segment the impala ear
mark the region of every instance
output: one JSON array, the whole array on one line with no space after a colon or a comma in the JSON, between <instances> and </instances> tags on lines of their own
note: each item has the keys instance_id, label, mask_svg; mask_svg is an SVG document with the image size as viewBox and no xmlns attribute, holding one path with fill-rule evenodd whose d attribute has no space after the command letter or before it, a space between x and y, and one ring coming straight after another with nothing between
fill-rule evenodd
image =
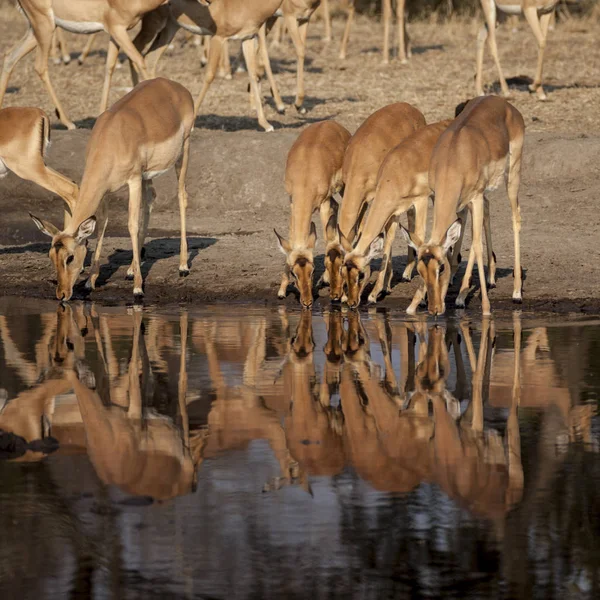
<instances>
[{"instance_id":1,"label":"impala ear","mask_svg":"<svg viewBox=\"0 0 600 600\"><path fill-rule=\"evenodd\" d=\"M383 255L384 239L384 234L380 233L371 243L368 249L366 257L367 263L374 259L379 258Z\"/></svg>"},{"instance_id":2,"label":"impala ear","mask_svg":"<svg viewBox=\"0 0 600 600\"><path fill-rule=\"evenodd\" d=\"M33 214L29 213L30 216L40 231L46 235L52 238L56 236L60 231L55 226L48 222L37 218Z\"/></svg>"},{"instance_id":3,"label":"impala ear","mask_svg":"<svg viewBox=\"0 0 600 600\"><path fill-rule=\"evenodd\" d=\"M307 242L307 248L311 250L314 249L316 243L317 237L316 227L313 221L311 223L310 233Z\"/></svg>"},{"instance_id":4,"label":"impala ear","mask_svg":"<svg viewBox=\"0 0 600 600\"><path fill-rule=\"evenodd\" d=\"M416 234L410 232L400 224L400 232L402 236L407 242L408 244L413 250L418 251L419 247L424 243Z\"/></svg>"},{"instance_id":5,"label":"impala ear","mask_svg":"<svg viewBox=\"0 0 600 600\"><path fill-rule=\"evenodd\" d=\"M92 216L82 222L79 226L74 236L74 239L77 244L80 244L94 233L96 225L96 217Z\"/></svg>"},{"instance_id":6,"label":"impala ear","mask_svg":"<svg viewBox=\"0 0 600 600\"><path fill-rule=\"evenodd\" d=\"M278 245L280 250L283 254L287 256L291 251L291 247L288 241L279 235L277 231L275 229L273 230L278 239Z\"/></svg>"},{"instance_id":7,"label":"impala ear","mask_svg":"<svg viewBox=\"0 0 600 600\"><path fill-rule=\"evenodd\" d=\"M339 241L341 245L345 252L350 252L353 250L351 242L348 239L342 232L339 226L339 224L337 228L338 233Z\"/></svg>"},{"instance_id":8,"label":"impala ear","mask_svg":"<svg viewBox=\"0 0 600 600\"><path fill-rule=\"evenodd\" d=\"M442 244L441 244L445 252L449 252L450 248L454 246L460 237L462 229L462 220L459 218L452 223L445 234L445 238Z\"/></svg>"}]
</instances>

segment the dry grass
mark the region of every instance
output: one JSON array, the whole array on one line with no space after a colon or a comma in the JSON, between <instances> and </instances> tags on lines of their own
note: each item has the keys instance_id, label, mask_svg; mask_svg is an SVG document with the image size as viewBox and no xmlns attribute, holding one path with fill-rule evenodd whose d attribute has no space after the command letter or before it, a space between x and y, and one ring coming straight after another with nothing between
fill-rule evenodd
<instances>
[{"instance_id":1,"label":"dry grass","mask_svg":"<svg viewBox=\"0 0 600 600\"><path fill-rule=\"evenodd\" d=\"M284 116L277 115L271 106L267 106L267 117L278 127L301 127L304 123L334 117L352 130L373 111L388 103L401 100L413 103L423 111L429 122L453 115L454 106L474 93L475 41L481 20L455 17L441 25L435 15L427 19L411 22L409 28L415 54L408 65L393 63L387 67L381 64L382 29L379 21L360 15L353 30L348 59L342 63L337 57L343 19L334 19L334 41L328 45L322 42L322 24L317 22L311 27L307 63L308 116L300 117L291 106ZM558 131L579 135L600 131L600 75L597 68L600 61L596 22L592 17L584 19L574 18L559 24L550 35L546 57L545 76L549 101L543 104L528 93L524 84L514 86L514 103L523 113L530 131ZM51 74L57 90L72 118L87 126L97 112L103 76L105 37L97 42L96 51L82 68L75 61L67 66L51 66ZM209 92L198 123L199 128L234 130L256 128L256 120L248 102L246 74L237 74L232 81L217 80ZM502 63L507 77L532 76L536 66L537 48L527 24L522 20L499 27L498 38ZM183 83L195 95L199 91L203 75L196 48L192 44L182 45L183 36L178 36L174 50L166 53L159 72ZM5 99L5 105L37 105L52 113L53 108L34 70L32 54L18 65L10 82L13 91ZM295 85L295 57L290 43L272 52L272 59L281 91L287 101L292 102ZM16 14L0 19L0 51L4 52L22 36L26 26L23 17ZM130 84L129 69L123 68L115 73L111 100L116 100ZM491 86L498 79L489 53L486 57L484 79ZM79 50L84 44L84 37L68 34L72 52ZM269 104L267 85L262 89ZM237 53L237 46L232 43L231 54Z\"/></svg>"}]
</instances>

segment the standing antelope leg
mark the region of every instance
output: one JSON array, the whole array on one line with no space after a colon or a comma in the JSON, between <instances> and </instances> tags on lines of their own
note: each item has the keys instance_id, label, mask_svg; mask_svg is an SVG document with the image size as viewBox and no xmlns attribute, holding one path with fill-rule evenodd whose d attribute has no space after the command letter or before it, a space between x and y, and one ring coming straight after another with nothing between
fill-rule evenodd
<instances>
[{"instance_id":1,"label":"standing antelope leg","mask_svg":"<svg viewBox=\"0 0 600 600\"><path fill-rule=\"evenodd\" d=\"M105 67L105 75L100 107L100 114L107 110L109 101L110 87L113 73L118 59L119 49L111 38L109 42Z\"/></svg>"},{"instance_id":2,"label":"standing antelope leg","mask_svg":"<svg viewBox=\"0 0 600 600\"><path fill-rule=\"evenodd\" d=\"M391 281L393 274L391 258L392 245L398 228L398 220L394 218L388 222L385 231L385 240L383 250L383 255L381 264L376 283L368 298L368 303L376 303L379 296L384 290L389 293L391 290Z\"/></svg>"},{"instance_id":3,"label":"standing antelope leg","mask_svg":"<svg viewBox=\"0 0 600 600\"><path fill-rule=\"evenodd\" d=\"M539 49L537 67L534 82L529 87L530 91L535 92L540 100L546 100L547 98L542 86L542 80L543 62L546 43L550 21L554 11L543 14L538 18L537 8L534 6L523 9L524 15L537 41Z\"/></svg>"},{"instance_id":4,"label":"standing antelope leg","mask_svg":"<svg viewBox=\"0 0 600 600\"><path fill-rule=\"evenodd\" d=\"M232 80L232 75L231 64L229 52L228 40L225 40L222 51L222 55L218 73L219 77L223 78L227 80Z\"/></svg>"},{"instance_id":5,"label":"standing antelope leg","mask_svg":"<svg viewBox=\"0 0 600 600\"><path fill-rule=\"evenodd\" d=\"M147 80L149 77L144 58L138 50L130 38L125 27L113 27L111 31L111 37L118 45L137 69L139 75L143 80Z\"/></svg>"},{"instance_id":6,"label":"standing antelope leg","mask_svg":"<svg viewBox=\"0 0 600 600\"><path fill-rule=\"evenodd\" d=\"M273 98L275 102L278 113L283 115L285 112L285 106L281 97L275 80L272 72L271 65L266 42L266 28L264 23L259 32L259 48L265 68L265 70Z\"/></svg>"},{"instance_id":7,"label":"standing antelope leg","mask_svg":"<svg viewBox=\"0 0 600 600\"><path fill-rule=\"evenodd\" d=\"M484 221L483 223L485 231L488 266L488 270L487 283L489 288L496 288L496 258L493 251L491 227L489 204L488 198L484 195Z\"/></svg>"},{"instance_id":8,"label":"standing antelope leg","mask_svg":"<svg viewBox=\"0 0 600 600\"><path fill-rule=\"evenodd\" d=\"M137 177L129 181L129 215L128 226L131 239L133 258L134 294L134 296L143 296L144 294L142 287L143 283L140 261L139 232L140 228L140 215L142 200L142 180Z\"/></svg>"},{"instance_id":9,"label":"standing antelope leg","mask_svg":"<svg viewBox=\"0 0 600 600\"><path fill-rule=\"evenodd\" d=\"M390 43L390 29L392 13L392 7L391 0L382 0L383 12L384 29L383 50L383 64L389 64L389 57L390 53L389 49Z\"/></svg>"},{"instance_id":10,"label":"standing antelope leg","mask_svg":"<svg viewBox=\"0 0 600 600\"><path fill-rule=\"evenodd\" d=\"M347 49L352 23L354 16L355 12L354 1L348 8L347 19L344 32L340 49L339 58L343 60L346 58L347 53Z\"/></svg>"},{"instance_id":11,"label":"standing antelope leg","mask_svg":"<svg viewBox=\"0 0 600 600\"><path fill-rule=\"evenodd\" d=\"M57 28L54 33L51 52L52 57L55 64L60 64L61 62L65 64L69 64L71 59L70 55L67 49L66 41L63 33L61 28Z\"/></svg>"},{"instance_id":12,"label":"standing antelope leg","mask_svg":"<svg viewBox=\"0 0 600 600\"><path fill-rule=\"evenodd\" d=\"M305 93L304 86L305 43L308 20L299 25L295 15L286 15L285 21L297 54L297 90L295 102L296 109L302 114L307 113L303 105Z\"/></svg>"},{"instance_id":13,"label":"standing antelope leg","mask_svg":"<svg viewBox=\"0 0 600 600\"><path fill-rule=\"evenodd\" d=\"M279 299L284 299L287 294L287 289L289 285L290 281L289 272L289 268L286 261L282 275L280 287L277 294Z\"/></svg>"},{"instance_id":14,"label":"standing antelope leg","mask_svg":"<svg viewBox=\"0 0 600 600\"><path fill-rule=\"evenodd\" d=\"M522 274L520 250L521 213L518 195L520 184L521 163L522 157L523 137L515 139L510 145L509 160L509 167L507 181L507 192L511 206L512 214L512 222L514 238L515 257L514 262L514 277L513 302L518 303L522 303Z\"/></svg>"},{"instance_id":15,"label":"standing antelope leg","mask_svg":"<svg viewBox=\"0 0 600 600\"><path fill-rule=\"evenodd\" d=\"M92 34L88 36L87 42L78 58L78 63L82 66L90 53L96 38L97 34Z\"/></svg>"},{"instance_id":16,"label":"standing antelope leg","mask_svg":"<svg viewBox=\"0 0 600 600\"><path fill-rule=\"evenodd\" d=\"M330 42L332 37L331 17L329 4L329 0L322 0L321 3L322 10L321 11L323 17L324 25L324 30L323 42Z\"/></svg>"},{"instance_id":17,"label":"standing antelope leg","mask_svg":"<svg viewBox=\"0 0 600 600\"><path fill-rule=\"evenodd\" d=\"M201 105L211 84L214 80L218 67L222 50L223 40L222 38L215 36L210 40L209 55L209 60L206 69L203 85L200 93L195 103L195 113L198 114Z\"/></svg>"},{"instance_id":18,"label":"standing antelope leg","mask_svg":"<svg viewBox=\"0 0 600 600\"><path fill-rule=\"evenodd\" d=\"M480 283L482 310L484 316L492 314L487 293L487 289L485 281L485 274L483 262L483 244L482 235L484 215L483 214L483 195L477 202L473 202L471 211L473 230L473 239L471 252L475 251L475 258L477 262L478 271Z\"/></svg>"},{"instance_id":19,"label":"standing antelope leg","mask_svg":"<svg viewBox=\"0 0 600 600\"><path fill-rule=\"evenodd\" d=\"M337 204L331 197L322 203L320 207L320 216L324 237L326 237L327 226L330 219L334 214L337 215ZM322 284L329 285L330 281L330 273L326 268L316 286L318 290Z\"/></svg>"},{"instance_id":20,"label":"standing antelope leg","mask_svg":"<svg viewBox=\"0 0 600 600\"><path fill-rule=\"evenodd\" d=\"M502 93L505 97L509 97L509 90L501 68L499 58L495 32L497 16L495 0L481 0L482 6L486 20L487 34L487 38L492 55L498 71L499 79ZM483 58L483 49L478 47L478 61L476 81L477 88L476 93L483 96L482 78ZM483 35L480 33L478 40L478 44L485 43L485 38L482 39Z\"/></svg>"},{"instance_id":21,"label":"standing antelope leg","mask_svg":"<svg viewBox=\"0 0 600 600\"><path fill-rule=\"evenodd\" d=\"M37 42L33 30L29 28L24 36L5 56L2 74L0 80L0 106L2 105L3 99L7 89L9 80L13 70L17 63L37 46Z\"/></svg>"},{"instance_id":22,"label":"standing antelope leg","mask_svg":"<svg viewBox=\"0 0 600 600\"><path fill-rule=\"evenodd\" d=\"M97 241L89 276L85 284L86 290L94 290L96 281L99 275L100 267L100 261L104 237L108 223L108 212L105 200L100 206L98 221L99 223Z\"/></svg>"},{"instance_id":23,"label":"standing antelope leg","mask_svg":"<svg viewBox=\"0 0 600 600\"><path fill-rule=\"evenodd\" d=\"M189 274L187 237L186 232L186 213L188 202L188 194L186 189L185 180L189 164L190 138L189 136L184 143L182 156L176 164L176 171L178 179L178 191L180 214L180 224L181 230L179 275L184 277Z\"/></svg>"},{"instance_id":24,"label":"standing antelope leg","mask_svg":"<svg viewBox=\"0 0 600 600\"><path fill-rule=\"evenodd\" d=\"M254 45L254 38L243 40L242 47L250 81L251 90L256 104L256 108L259 125L267 132L275 131L273 127L265 118L263 107L257 80L257 76L256 55ZM211 44L211 54L213 49ZM209 63L209 67L212 61Z\"/></svg>"},{"instance_id":25,"label":"standing antelope leg","mask_svg":"<svg viewBox=\"0 0 600 600\"><path fill-rule=\"evenodd\" d=\"M406 31L405 16L405 0L397 0L397 17L398 39L398 56L402 64L406 64L411 56L410 41L409 37Z\"/></svg>"}]
</instances>

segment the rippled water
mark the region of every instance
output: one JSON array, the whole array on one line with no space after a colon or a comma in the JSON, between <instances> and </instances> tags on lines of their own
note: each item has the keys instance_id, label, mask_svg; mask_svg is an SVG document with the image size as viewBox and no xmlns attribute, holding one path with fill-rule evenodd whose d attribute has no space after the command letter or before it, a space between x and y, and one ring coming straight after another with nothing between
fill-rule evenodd
<instances>
[{"instance_id":1,"label":"rippled water","mask_svg":"<svg viewBox=\"0 0 600 600\"><path fill-rule=\"evenodd\" d=\"M600 596L600 430L596 411L600 390L600 322L521 319L518 314L482 321L474 313L444 321L404 320L402 313L306 313L242 306L170 311L107 308L88 304L57 305L7 298L0 300L0 594L2 598L84 597L105 598L596 598Z\"/></svg>"}]
</instances>

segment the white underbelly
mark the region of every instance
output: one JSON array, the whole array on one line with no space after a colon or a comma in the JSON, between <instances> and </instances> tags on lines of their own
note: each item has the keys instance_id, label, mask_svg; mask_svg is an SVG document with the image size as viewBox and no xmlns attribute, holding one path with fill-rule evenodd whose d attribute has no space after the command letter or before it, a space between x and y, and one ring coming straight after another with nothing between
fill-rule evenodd
<instances>
[{"instance_id":1,"label":"white underbelly","mask_svg":"<svg viewBox=\"0 0 600 600\"><path fill-rule=\"evenodd\" d=\"M6 176L9 170L8 169L4 162L0 158L0 178L2 178Z\"/></svg>"},{"instance_id":2,"label":"white underbelly","mask_svg":"<svg viewBox=\"0 0 600 600\"><path fill-rule=\"evenodd\" d=\"M501 11L506 14L513 15L520 15L522 12L521 5L517 4L502 5L497 3L497 8Z\"/></svg>"},{"instance_id":3,"label":"white underbelly","mask_svg":"<svg viewBox=\"0 0 600 600\"><path fill-rule=\"evenodd\" d=\"M156 178L160 176L169 170L172 167L168 167L168 168L161 170L150 171L144 172L142 176L144 180L147 180Z\"/></svg>"},{"instance_id":4,"label":"white underbelly","mask_svg":"<svg viewBox=\"0 0 600 600\"><path fill-rule=\"evenodd\" d=\"M69 32L79 34L93 34L104 30L103 24L98 22L72 21L61 19L55 16L54 18L56 25Z\"/></svg>"},{"instance_id":5,"label":"white underbelly","mask_svg":"<svg viewBox=\"0 0 600 600\"><path fill-rule=\"evenodd\" d=\"M178 25L185 30L191 33L198 35L210 35L212 36L214 32L209 30L190 23L184 22L178 22Z\"/></svg>"}]
</instances>

